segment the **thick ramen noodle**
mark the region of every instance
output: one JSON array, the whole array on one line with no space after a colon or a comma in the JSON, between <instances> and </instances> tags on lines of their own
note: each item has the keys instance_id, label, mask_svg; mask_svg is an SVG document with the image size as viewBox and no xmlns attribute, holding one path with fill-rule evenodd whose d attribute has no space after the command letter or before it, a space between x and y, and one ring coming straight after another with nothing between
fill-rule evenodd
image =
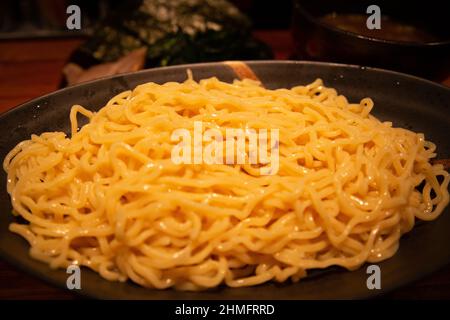
<instances>
[{"instance_id":1,"label":"thick ramen noodle","mask_svg":"<svg viewBox=\"0 0 450 320\"><path fill-rule=\"evenodd\" d=\"M146 287L162 289L172 287L182 290L200 290L224 284L231 287L253 286L270 281L297 281L306 276L308 270L336 265L352 270L367 262L379 262L396 254L401 236L412 229L417 219L432 220L439 216L449 201L448 187L449 176L442 165L430 163L436 156L436 146L419 133L396 127L371 115L373 102L369 97L352 104L334 89L325 87L320 79L308 85L286 89L268 90L255 81L246 79L227 83L211 78L196 82L190 76L184 83L145 83L115 96L96 113L76 104L70 112L71 136L61 132L46 132L19 143L6 157L3 164L8 176L7 189L10 195L14 214L22 218L11 224L9 229L29 241L31 257L49 264L51 268L64 268L72 264L86 266L110 281L131 281ZM254 164L176 164L171 158L171 151L176 144L171 138L172 131L182 128L193 131L195 121L202 121L204 128L223 130L230 128L279 129L279 168L276 174L261 175ZM79 129L77 116L88 117L88 123Z\"/></svg>"}]
</instances>

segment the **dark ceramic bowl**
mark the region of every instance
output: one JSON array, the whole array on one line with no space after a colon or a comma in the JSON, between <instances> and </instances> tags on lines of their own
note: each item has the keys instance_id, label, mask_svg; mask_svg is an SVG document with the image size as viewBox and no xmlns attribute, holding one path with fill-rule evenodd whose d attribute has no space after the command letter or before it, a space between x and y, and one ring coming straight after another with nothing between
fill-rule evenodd
<instances>
[{"instance_id":1,"label":"dark ceramic bowl","mask_svg":"<svg viewBox=\"0 0 450 320\"><path fill-rule=\"evenodd\" d=\"M374 1L362 0L332 1L325 0L294 0L292 30L295 43L295 58L301 59L347 63L390 69L417 75L436 80L442 79L450 75L450 28L448 24L448 9L444 1L431 0L424 2L409 2L385 0L379 0L375 2L380 8L382 17L388 17L398 22L410 25L433 36L433 40L426 42L406 42L382 39L356 33L337 28L323 22L321 18L328 14L334 13L341 14L355 14L369 16L366 12L368 6L374 4ZM383 31L383 21L380 27Z\"/></svg>"},{"instance_id":2,"label":"dark ceramic bowl","mask_svg":"<svg viewBox=\"0 0 450 320\"><path fill-rule=\"evenodd\" d=\"M170 81L182 81L186 79L186 69L191 69L196 80L214 76L229 82L235 78L253 72L267 88L281 88L310 83L318 77L322 78L327 86L333 87L353 101L366 97L372 97L375 103L374 114L381 119L393 121L394 125L408 128L425 133L427 138L436 143L439 158L450 158L450 142L448 138L450 98L450 89L423 79L390 71L329 63L259 61L243 64L244 68L231 68L226 63L210 63L178 66L148 70L99 80L63 89L28 102L0 116L0 161L19 142L30 137L32 133L39 134L46 131L70 131L69 112L72 104L80 104L92 110L98 110L114 95L142 83L152 81L159 83ZM305 299L364 298L384 293L417 279L450 263L450 207L437 220L419 225L401 239L400 248L395 256L379 264L381 271L381 290L369 290L366 285L367 278L366 265L352 272L338 268L332 268L310 272L308 277L295 284L289 282L282 284L269 283L255 287L234 289L222 287L204 292L180 292L173 290L155 290L143 288L130 282L122 283L107 281L91 270L81 269L81 290L76 292L91 297L104 298L151 299ZM48 265L31 259L28 254L29 246L24 239L8 231L8 226L13 219L9 195L6 191L6 177L4 171L0 169L0 256L19 268L64 289L68 275L64 270L51 270Z\"/></svg>"}]
</instances>

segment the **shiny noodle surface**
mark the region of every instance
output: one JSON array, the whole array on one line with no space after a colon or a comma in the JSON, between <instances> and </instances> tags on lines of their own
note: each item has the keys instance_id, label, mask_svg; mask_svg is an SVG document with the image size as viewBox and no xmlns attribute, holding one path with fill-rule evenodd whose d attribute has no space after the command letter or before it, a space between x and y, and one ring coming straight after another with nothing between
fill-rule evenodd
<instances>
[{"instance_id":1,"label":"shiny noodle surface","mask_svg":"<svg viewBox=\"0 0 450 320\"><path fill-rule=\"evenodd\" d=\"M143 84L115 96L96 113L75 104L70 112L71 138L62 132L46 132L19 143L6 157L3 165L8 175L7 190L10 195L14 213L24 219L10 224L10 230L29 241L31 257L49 263L51 268L64 268L73 263L92 268L106 279L113 281L132 281L146 287L162 289L172 287L182 290L199 290L224 284L231 287L251 286L270 281L296 281L306 276L307 270L337 265L352 270L367 262L376 262L389 258L397 251L401 235L411 230L417 219L432 220L439 216L449 201L448 187L449 175L440 164L432 165L429 160L436 156L436 146L421 134L395 127L389 122L382 122L370 114L374 102L368 97L357 103L350 103L333 89L325 87L320 79L308 85L269 91L253 80L234 81L231 85L210 77L197 82L190 77L183 83ZM193 121L202 121L206 128L279 128L279 170L276 175L260 176L253 165L173 164L170 151L176 143L169 139L174 129L183 128L193 130ZM88 123L79 130L77 114L88 117Z\"/></svg>"}]
</instances>

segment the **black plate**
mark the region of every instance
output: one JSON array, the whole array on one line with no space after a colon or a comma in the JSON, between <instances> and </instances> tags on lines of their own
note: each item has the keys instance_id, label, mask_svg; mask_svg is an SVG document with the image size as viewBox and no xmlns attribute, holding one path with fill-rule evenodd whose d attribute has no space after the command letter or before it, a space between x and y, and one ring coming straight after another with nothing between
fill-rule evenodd
<instances>
[{"instance_id":1,"label":"black plate","mask_svg":"<svg viewBox=\"0 0 450 320\"><path fill-rule=\"evenodd\" d=\"M366 266L351 272L338 268L333 268L318 272L312 272L311 276L295 284L277 284L271 283L249 288L220 288L210 291L193 293L170 290L153 290L140 287L130 282L124 283L108 282L89 269L82 269L81 286L79 293L96 298L162 299L317 299L342 298L364 298L383 293L415 280L450 263L450 207L437 220L419 225L401 239L400 248L394 257L379 264L381 271L381 290L368 290L366 284L367 279ZM371 96L375 103L374 114L384 120L391 120L395 125L426 133L426 137L438 145L439 158L450 158L450 141L447 136L450 125L450 89L432 82L415 77L390 71L353 66L325 63L260 61L246 63L268 88L290 87L311 82L318 77L322 78L327 86L334 87L352 101L358 101L364 97ZM169 81L183 81L186 77L186 71L189 67L197 79L215 76L225 81L232 81L236 76L233 70L223 63L207 63L155 69L103 79L57 91L24 104L0 116L0 159L3 160L8 151L20 141L28 138L33 133L41 133L45 131L69 131L69 109L74 104L80 104L94 110L100 108L114 95L144 82L152 81L162 83ZM6 175L1 169L0 178L0 255L9 262L26 271L53 284L65 288L67 275L64 270L51 270L47 265L31 259L28 254L29 247L24 239L8 231L8 226L12 219L10 200L5 188Z\"/></svg>"}]
</instances>

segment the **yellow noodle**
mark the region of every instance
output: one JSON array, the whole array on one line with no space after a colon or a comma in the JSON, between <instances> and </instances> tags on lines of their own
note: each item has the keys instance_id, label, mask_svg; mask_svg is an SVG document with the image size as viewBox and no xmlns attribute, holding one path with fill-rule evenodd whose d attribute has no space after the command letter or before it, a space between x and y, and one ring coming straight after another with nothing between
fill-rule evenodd
<instances>
[{"instance_id":1,"label":"yellow noodle","mask_svg":"<svg viewBox=\"0 0 450 320\"><path fill-rule=\"evenodd\" d=\"M430 163L437 147L421 134L395 127L389 122L381 122L369 113L374 105L370 97L351 104L333 89L325 87L320 79L308 85L287 89L269 90L252 80L235 81L231 84L211 78L195 82L191 76L184 83L146 83L116 96L96 113L75 104L70 112L71 138L60 132L42 133L20 143L5 157L3 165L8 175L7 189L16 215L20 215L28 223L12 223L9 229L29 241L31 256L47 263L53 268L62 268L74 263L91 268L110 281L133 281L143 286L160 289L174 287L183 290L198 290L225 284L231 287L251 286L270 281L297 281L306 276L308 269L338 265L353 271L365 262L377 262L391 257L398 248L400 236L414 227L415 219L434 220L441 214L449 200L449 175L441 165ZM170 138L174 130L185 127L192 132L195 121L202 121L207 128L216 128L223 132L227 128L279 129L279 169L276 175L262 176L249 164L176 164L171 161L171 151L175 144ZM87 116L89 123L78 129L77 114Z\"/></svg>"}]
</instances>

